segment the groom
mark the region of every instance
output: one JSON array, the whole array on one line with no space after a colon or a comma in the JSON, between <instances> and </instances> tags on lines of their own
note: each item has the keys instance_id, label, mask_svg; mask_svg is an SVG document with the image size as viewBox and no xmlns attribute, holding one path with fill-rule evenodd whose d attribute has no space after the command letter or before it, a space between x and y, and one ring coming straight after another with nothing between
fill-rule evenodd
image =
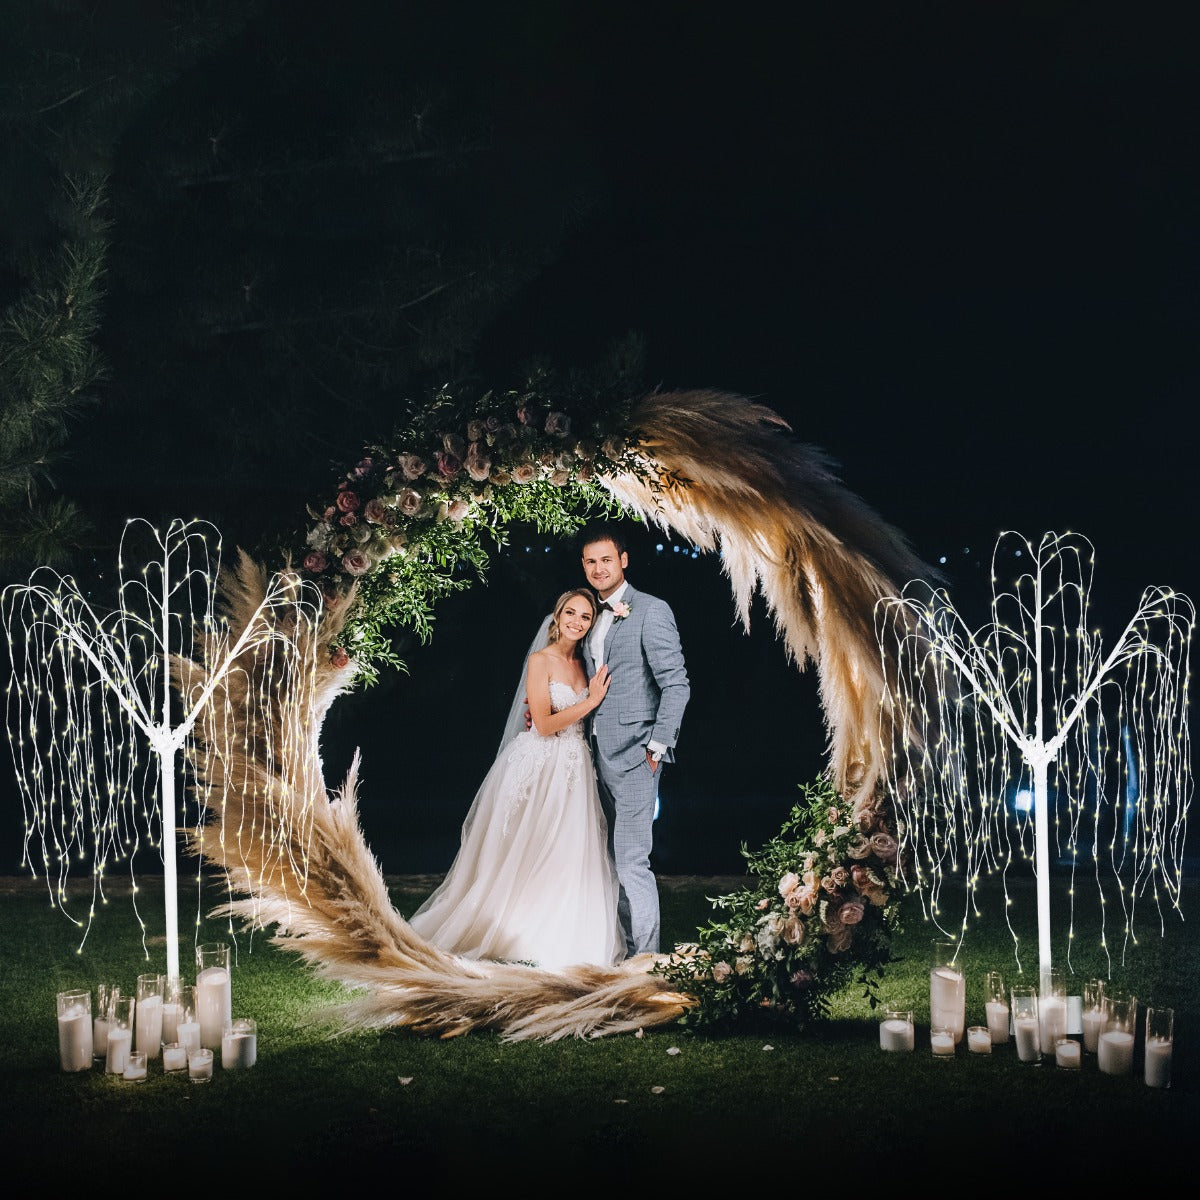
<instances>
[{"instance_id":1,"label":"groom","mask_svg":"<svg viewBox=\"0 0 1200 1200\"><path fill-rule=\"evenodd\" d=\"M619 915L624 931L629 955L658 951L660 924L658 886L650 866L654 813L664 764L673 762L682 717L691 693L673 612L664 601L636 590L624 576L629 560L624 536L614 525L585 527L580 539L584 574L604 605L583 649L589 678L606 663L613 678L607 695L593 715L591 728L601 800L608 820L610 845L620 885Z\"/></svg>"}]
</instances>

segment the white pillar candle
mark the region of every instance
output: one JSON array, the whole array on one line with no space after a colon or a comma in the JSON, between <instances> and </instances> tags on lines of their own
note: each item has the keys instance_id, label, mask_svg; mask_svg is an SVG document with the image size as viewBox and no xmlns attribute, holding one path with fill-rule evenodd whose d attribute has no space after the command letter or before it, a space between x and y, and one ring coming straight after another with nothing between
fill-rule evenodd
<instances>
[{"instance_id":1,"label":"white pillar candle","mask_svg":"<svg viewBox=\"0 0 1200 1200\"><path fill-rule=\"evenodd\" d=\"M944 1056L953 1055L955 1051L955 1039L952 1031L942 1030L936 1030L931 1033L931 1051L936 1056Z\"/></svg>"},{"instance_id":2,"label":"white pillar candle","mask_svg":"<svg viewBox=\"0 0 1200 1200\"><path fill-rule=\"evenodd\" d=\"M177 1040L183 1046L185 1053L189 1054L201 1048L199 1023L194 1021L180 1021L177 1027Z\"/></svg>"},{"instance_id":3,"label":"white pillar candle","mask_svg":"<svg viewBox=\"0 0 1200 1200\"><path fill-rule=\"evenodd\" d=\"M220 1049L223 1030L231 1023L232 1015L230 971L223 967L209 967L201 971L197 977L196 990L197 1017L199 1022L201 1046L210 1049Z\"/></svg>"},{"instance_id":4,"label":"white pillar candle","mask_svg":"<svg viewBox=\"0 0 1200 1200\"><path fill-rule=\"evenodd\" d=\"M1038 1061L1040 1057L1039 1037L1040 1039L1039 1023L1035 1016L1016 1018L1013 1023L1015 1038L1019 1060L1023 1062Z\"/></svg>"},{"instance_id":5,"label":"white pillar candle","mask_svg":"<svg viewBox=\"0 0 1200 1200\"><path fill-rule=\"evenodd\" d=\"M136 1003L135 1034L135 1049L140 1053L145 1053L148 1059L157 1058L162 1040L163 1024L163 1002L161 996L149 995L138 999Z\"/></svg>"},{"instance_id":6,"label":"white pillar candle","mask_svg":"<svg viewBox=\"0 0 1200 1200\"><path fill-rule=\"evenodd\" d=\"M162 1005L162 1024L161 1037L164 1044L178 1041L178 1029L181 1007L177 1002L168 1000Z\"/></svg>"},{"instance_id":7,"label":"white pillar candle","mask_svg":"<svg viewBox=\"0 0 1200 1200\"><path fill-rule=\"evenodd\" d=\"M144 1052L138 1051L129 1053L126 1058L126 1062L123 1072L123 1080L131 1082L140 1082L145 1080L147 1076L147 1057Z\"/></svg>"},{"instance_id":8,"label":"white pillar candle","mask_svg":"<svg viewBox=\"0 0 1200 1200\"><path fill-rule=\"evenodd\" d=\"M188 1069L189 1079L193 1082L206 1082L211 1080L213 1072L213 1053L211 1049L201 1048L188 1054Z\"/></svg>"},{"instance_id":9,"label":"white pillar candle","mask_svg":"<svg viewBox=\"0 0 1200 1200\"><path fill-rule=\"evenodd\" d=\"M127 1059L132 1043L132 1030L127 1027L119 1025L110 1025L108 1033L106 1063L106 1072L110 1074L123 1074Z\"/></svg>"},{"instance_id":10,"label":"white pillar candle","mask_svg":"<svg viewBox=\"0 0 1200 1200\"><path fill-rule=\"evenodd\" d=\"M1172 1041L1165 1038L1148 1038L1145 1044L1144 1075L1145 1083L1149 1086L1161 1088L1169 1088L1171 1081L1172 1051Z\"/></svg>"},{"instance_id":11,"label":"white pillar candle","mask_svg":"<svg viewBox=\"0 0 1200 1200\"><path fill-rule=\"evenodd\" d=\"M962 1039L965 1024L965 976L947 965L932 968L930 975L931 1028L951 1031L955 1044Z\"/></svg>"},{"instance_id":12,"label":"white pillar candle","mask_svg":"<svg viewBox=\"0 0 1200 1200\"><path fill-rule=\"evenodd\" d=\"M58 1014L58 1028L61 1070L68 1072L73 1072L92 1068L93 1063L93 1025L89 1012L80 1004L69 1008Z\"/></svg>"},{"instance_id":13,"label":"white pillar candle","mask_svg":"<svg viewBox=\"0 0 1200 1200\"><path fill-rule=\"evenodd\" d=\"M223 1032L221 1047L221 1064L223 1069L245 1069L255 1065L257 1040L256 1023L248 1019L241 1019L233 1022L232 1026Z\"/></svg>"},{"instance_id":14,"label":"white pillar candle","mask_svg":"<svg viewBox=\"0 0 1200 1200\"><path fill-rule=\"evenodd\" d=\"M1099 1069L1103 1073L1114 1075L1127 1074L1131 1070L1134 1046L1134 1034L1118 1029L1105 1031L1099 1035L1097 1052Z\"/></svg>"},{"instance_id":15,"label":"white pillar candle","mask_svg":"<svg viewBox=\"0 0 1200 1200\"><path fill-rule=\"evenodd\" d=\"M1042 1055L1054 1054L1057 1041L1066 1035L1066 1025L1067 1009L1065 996L1048 995L1039 999L1040 1047Z\"/></svg>"},{"instance_id":16,"label":"white pillar candle","mask_svg":"<svg viewBox=\"0 0 1200 1200\"><path fill-rule=\"evenodd\" d=\"M1082 1016L1082 1028L1084 1049L1089 1053L1093 1054L1097 1052L1098 1039L1104 1027L1105 1021L1104 1011L1100 1006L1083 1011Z\"/></svg>"},{"instance_id":17,"label":"white pillar candle","mask_svg":"<svg viewBox=\"0 0 1200 1200\"><path fill-rule=\"evenodd\" d=\"M1080 1043L1072 1039L1066 1038L1060 1038L1055 1045L1055 1060L1058 1067L1068 1069L1076 1069L1081 1066L1082 1056L1082 1049Z\"/></svg>"},{"instance_id":18,"label":"white pillar candle","mask_svg":"<svg viewBox=\"0 0 1200 1200\"><path fill-rule=\"evenodd\" d=\"M162 1051L164 1072L173 1072L186 1070L188 1066L188 1050L186 1046L177 1042L165 1043Z\"/></svg>"},{"instance_id":19,"label":"white pillar candle","mask_svg":"<svg viewBox=\"0 0 1200 1200\"><path fill-rule=\"evenodd\" d=\"M992 1047L992 1039L989 1029L983 1026L972 1026L967 1030L968 1050L973 1053L991 1053Z\"/></svg>"},{"instance_id":20,"label":"white pillar candle","mask_svg":"<svg viewBox=\"0 0 1200 1200\"><path fill-rule=\"evenodd\" d=\"M915 1044L915 1036L913 1022L898 1018L890 1018L880 1023L880 1045L883 1050L891 1052L913 1051Z\"/></svg>"},{"instance_id":21,"label":"white pillar candle","mask_svg":"<svg viewBox=\"0 0 1200 1200\"><path fill-rule=\"evenodd\" d=\"M991 1042L995 1044L1003 1044L1008 1042L1010 1034L1010 1012L1008 1004L1000 1000L987 1001L985 1006L987 1018L987 1025Z\"/></svg>"}]
</instances>

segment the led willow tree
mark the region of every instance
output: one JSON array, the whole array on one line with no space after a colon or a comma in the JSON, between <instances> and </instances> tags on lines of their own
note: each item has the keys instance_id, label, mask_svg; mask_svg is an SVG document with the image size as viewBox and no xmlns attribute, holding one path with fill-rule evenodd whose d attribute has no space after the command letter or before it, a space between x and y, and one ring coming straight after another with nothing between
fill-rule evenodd
<instances>
[{"instance_id":1,"label":"led willow tree","mask_svg":"<svg viewBox=\"0 0 1200 1200\"><path fill-rule=\"evenodd\" d=\"M54 902L69 915L66 883L72 859L92 861L91 902L86 922L71 917L88 931L104 893L104 873L116 862L132 863L144 839L160 854L163 868L168 976L179 977L176 843L188 824L182 763L193 763L194 821L198 826L208 813L209 790L238 741L282 748L286 761L240 762L238 787L312 796L311 759L288 752L310 719L314 693L314 637L321 610L320 592L287 572L262 581L260 599L234 635L214 606L222 573L220 537L208 523L173 521L164 535L142 520L128 521L119 551L117 609L99 614L74 581L43 567L26 584L9 586L3 594L4 621L14 668L8 691L8 731L25 811L24 865L44 876ZM266 803L257 809L269 816L253 827L222 827L221 858L237 856L252 840L259 872L282 868L303 879L304 826L312 817L305 805ZM198 661L211 665L203 680L190 681L185 664ZM236 730L227 718L234 706L244 714Z\"/></svg>"},{"instance_id":2,"label":"led willow tree","mask_svg":"<svg viewBox=\"0 0 1200 1200\"><path fill-rule=\"evenodd\" d=\"M1162 921L1163 903L1178 911L1186 818L1192 787L1187 715L1190 646L1195 607L1187 597L1167 588L1147 588L1136 611L1108 650L1089 616L1093 566L1093 545L1078 534L1046 534L1036 546L1016 533L1003 533L993 550L991 620L973 633L941 592L883 600L876 610L881 629L894 630L897 611L908 611L923 634L905 639L885 701L887 733L906 723L916 736L895 751L885 776L896 806L912 886L937 922L943 878L952 872L967 882L961 938L981 874L1001 870L1007 886L1007 869L1018 859L1031 860L1036 881L1040 972L1051 967L1050 889L1051 843L1072 872L1070 934L1074 937L1074 877L1083 869L1115 879L1129 939L1137 900L1149 889ZM997 587L1000 560L1030 563L1010 589ZM1101 943L1112 968L1101 890Z\"/></svg>"}]
</instances>

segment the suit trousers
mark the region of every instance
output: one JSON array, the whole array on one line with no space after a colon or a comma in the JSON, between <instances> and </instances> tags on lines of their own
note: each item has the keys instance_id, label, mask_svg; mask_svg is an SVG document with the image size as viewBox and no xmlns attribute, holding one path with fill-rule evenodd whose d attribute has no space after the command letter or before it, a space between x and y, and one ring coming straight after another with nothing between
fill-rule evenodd
<instances>
[{"instance_id":1,"label":"suit trousers","mask_svg":"<svg viewBox=\"0 0 1200 1200\"><path fill-rule=\"evenodd\" d=\"M644 761L631 770L617 774L601 767L598 772L600 798L609 826L609 843L619 882L618 916L625 935L628 955L658 951L660 938L660 907L657 883L650 864L655 810L664 764L660 763L654 773Z\"/></svg>"}]
</instances>

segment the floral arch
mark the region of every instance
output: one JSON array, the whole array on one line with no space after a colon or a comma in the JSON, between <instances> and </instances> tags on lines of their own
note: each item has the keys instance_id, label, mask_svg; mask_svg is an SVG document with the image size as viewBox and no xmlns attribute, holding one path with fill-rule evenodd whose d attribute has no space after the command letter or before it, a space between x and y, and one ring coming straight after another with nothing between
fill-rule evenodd
<instances>
[{"instance_id":1,"label":"floral arch","mask_svg":"<svg viewBox=\"0 0 1200 1200\"><path fill-rule=\"evenodd\" d=\"M881 633L876 624L877 601L932 573L897 532L840 484L824 454L799 442L780 415L743 397L712 391L656 392L630 401L554 400L529 390L460 401L442 391L386 445L371 446L324 502L311 508L312 526L284 570L299 588L320 588L325 610L304 651L313 657L316 686L304 712L304 736L285 746L255 747L254 739L275 726L248 720L246 699L260 690L262 663L242 663L247 692L222 692L223 713L211 725L243 733L241 750L199 745L192 764L208 814L191 833L192 849L227 872L231 900L221 910L273 931L273 939L353 991L337 1015L344 1028L402 1026L447 1036L487 1027L509 1038L595 1036L674 1021L698 1003L697 992L730 969L691 946L665 957L644 955L611 968L587 966L556 974L521 964L468 962L446 954L417 937L391 903L384 878L359 826L355 798L359 761L336 794L298 794L262 766L306 756L314 769L287 777L320 780L320 728L332 702L393 656L387 630L403 624L428 637L435 601L486 568L488 540L501 545L508 525L526 521L553 535L572 533L595 511L628 513L719 556L744 626L759 591L796 666L816 665L828 737L827 792L810 797L825 821L823 862L811 851L789 873L787 860L768 855L758 864L786 886L755 904L771 945L808 940L814 971L856 962L855 930L865 905L882 906L894 877L894 830L882 787L883 757L911 736L886 705L894 645L913 631L905 615ZM267 587L267 570L244 556L224 582L230 620L235 629ZM286 847L256 839L252 831L279 824L255 806L283 806L305 812L306 845ZM822 876L829 895L797 912L800 875ZM184 691L204 681L204 663L179 662L177 683Z\"/></svg>"}]
</instances>

